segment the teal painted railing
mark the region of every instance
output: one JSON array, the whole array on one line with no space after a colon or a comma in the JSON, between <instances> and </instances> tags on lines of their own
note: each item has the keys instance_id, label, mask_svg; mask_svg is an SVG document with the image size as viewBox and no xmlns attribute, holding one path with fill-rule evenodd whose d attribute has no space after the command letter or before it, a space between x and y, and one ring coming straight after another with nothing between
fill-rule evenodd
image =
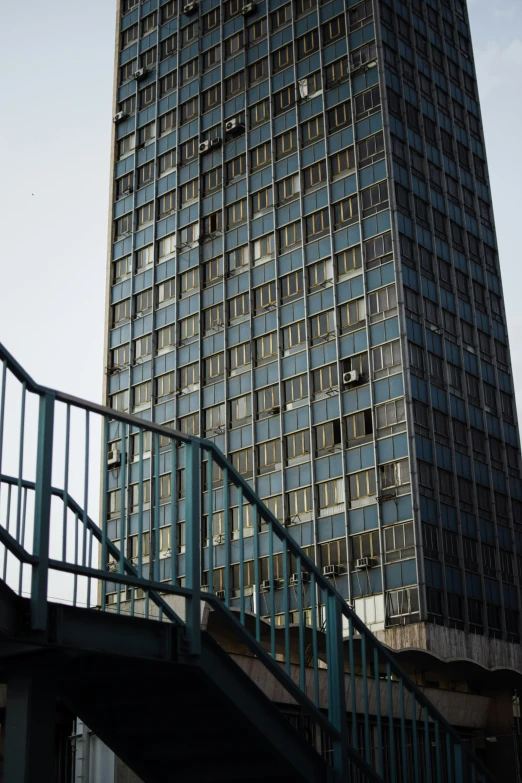
<instances>
[{"instance_id":1,"label":"teal painted railing","mask_svg":"<svg viewBox=\"0 0 522 783\"><path fill-rule=\"evenodd\" d=\"M0 566L2 579L19 594L30 596L32 626L45 630L49 601L69 602L104 611L154 618L180 626L183 655L199 655L203 608L210 608L235 645L255 656L295 708L292 718L331 767L336 781L389 781L393 783L486 783L492 779L457 734L370 631L213 443L37 385L1 345L2 369L0 397ZM102 441L101 471L97 459L100 437Z\"/></svg>"}]
</instances>

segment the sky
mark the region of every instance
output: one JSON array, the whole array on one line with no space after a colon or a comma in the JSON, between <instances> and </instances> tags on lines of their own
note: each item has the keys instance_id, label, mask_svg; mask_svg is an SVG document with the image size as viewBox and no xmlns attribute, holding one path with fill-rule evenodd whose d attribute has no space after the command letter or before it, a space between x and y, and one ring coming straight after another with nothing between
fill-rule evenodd
<instances>
[{"instance_id":1,"label":"sky","mask_svg":"<svg viewBox=\"0 0 522 783\"><path fill-rule=\"evenodd\" d=\"M2 84L0 221L2 240L0 263L0 341L40 383L98 402L102 400L104 361L104 327L112 113L112 87L116 0L45 0L25 0L24 4L0 0L0 69ZM468 0L486 141L516 389L522 406L522 266L517 255L520 251L519 226L522 197L522 156L519 149L522 117L522 0Z\"/></svg>"}]
</instances>

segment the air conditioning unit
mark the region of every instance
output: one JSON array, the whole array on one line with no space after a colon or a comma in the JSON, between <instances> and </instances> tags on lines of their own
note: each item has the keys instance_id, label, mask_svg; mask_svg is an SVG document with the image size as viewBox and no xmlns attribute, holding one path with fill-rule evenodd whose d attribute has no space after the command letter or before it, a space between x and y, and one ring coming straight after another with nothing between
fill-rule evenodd
<instances>
[{"instance_id":1,"label":"air conditioning unit","mask_svg":"<svg viewBox=\"0 0 522 783\"><path fill-rule=\"evenodd\" d=\"M116 572L118 569L118 563L115 561L111 561L109 562L108 562L106 567L108 571L112 572Z\"/></svg>"},{"instance_id":2,"label":"air conditioning unit","mask_svg":"<svg viewBox=\"0 0 522 783\"><path fill-rule=\"evenodd\" d=\"M198 150L199 150L199 154L203 154L209 151L210 149L210 141L206 140L208 141L200 142Z\"/></svg>"},{"instance_id":3,"label":"air conditioning unit","mask_svg":"<svg viewBox=\"0 0 522 783\"><path fill-rule=\"evenodd\" d=\"M376 562L375 558L369 557L364 557L356 560L355 565L356 569L365 569L374 566Z\"/></svg>"},{"instance_id":4,"label":"air conditioning unit","mask_svg":"<svg viewBox=\"0 0 522 783\"><path fill-rule=\"evenodd\" d=\"M277 406L274 406L270 409L269 410L270 413L275 414L279 414L281 409L280 406L276 405Z\"/></svg>"},{"instance_id":5,"label":"air conditioning unit","mask_svg":"<svg viewBox=\"0 0 522 783\"><path fill-rule=\"evenodd\" d=\"M144 68L140 68L133 73L133 78L136 80L140 80L144 78L147 74L147 70Z\"/></svg>"},{"instance_id":6,"label":"air conditioning unit","mask_svg":"<svg viewBox=\"0 0 522 783\"><path fill-rule=\"evenodd\" d=\"M125 112L121 111L114 115L113 122L116 123L120 122L125 119L128 115Z\"/></svg>"},{"instance_id":7,"label":"air conditioning unit","mask_svg":"<svg viewBox=\"0 0 522 783\"><path fill-rule=\"evenodd\" d=\"M297 586L299 582L299 573L295 573L290 576L289 584L292 586ZM310 574L307 572L301 572L301 584L308 584L310 581Z\"/></svg>"},{"instance_id":8,"label":"air conditioning unit","mask_svg":"<svg viewBox=\"0 0 522 783\"><path fill-rule=\"evenodd\" d=\"M221 138L217 137L212 139L211 139L209 143L211 149L219 148L221 145Z\"/></svg>"},{"instance_id":9,"label":"air conditioning unit","mask_svg":"<svg viewBox=\"0 0 522 783\"><path fill-rule=\"evenodd\" d=\"M216 597L221 600L225 600L225 590L217 590L215 593Z\"/></svg>"},{"instance_id":10,"label":"air conditioning unit","mask_svg":"<svg viewBox=\"0 0 522 783\"><path fill-rule=\"evenodd\" d=\"M252 2L250 2L245 4L242 8L241 13L245 16L251 15L251 14L255 12L255 8L256 4Z\"/></svg>"},{"instance_id":11,"label":"air conditioning unit","mask_svg":"<svg viewBox=\"0 0 522 783\"><path fill-rule=\"evenodd\" d=\"M110 468L118 468L121 464L121 455L118 449L114 448L108 452L107 461L107 466Z\"/></svg>"},{"instance_id":12,"label":"air conditioning unit","mask_svg":"<svg viewBox=\"0 0 522 783\"><path fill-rule=\"evenodd\" d=\"M264 580L262 580L261 583L260 588L262 592L267 592L271 589L272 580L268 579Z\"/></svg>"},{"instance_id":13,"label":"air conditioning unit","mask_svg":"<svg viewBox=\"0 0 522 783\"><path fill-rule=\"evenodd\" d=\"M323 575L327 577L331 577L339 575L341 573L341 569L339 565L328 565L323 567Z\"/></svg>"},{"instance_id":14,"label":"air conditioning unit","mask_svg":"<svg viewBox=\"0 0 522 783\"><path fill-rule=\"evenodd\" d=\"M165 550L161 550L159 554L159 559L167 559L170 557L171 553L171 549L169 548Z\"/></svg>"},{"instance_id":15,"label":"air conditioning unit","mask_svg":"<svg viewBox=\"0 0 522 783\"><path fill-rule=\"evenodd\" d=\"M244 129L244 127L241 123L239 118L234 118L227 121L225 125L225 131L228 133L233 133Z\"/></svg>"},{"instance_id":16,"label":"air conditioning unit","mask_svg":"<svg viewBox=\"0 0 522 783\"><path fill-rule=\"evenodd\" d=\"M183 13L186 15L191 15L197 12L197 2L194 0L194 1L186 3L183 7Z\"/></svg>"},{"instance_id":17,"label":"air conditioning unit","mask_svg":"<svg viewBox=\"0 0 522 783\"><path fill-rule=\"evenodd\" d=\"M351 370L343 373L343 385L350 385L356 383L360 380L360 375L359 371L355 370Z\"/></svg>"}]
</instances>

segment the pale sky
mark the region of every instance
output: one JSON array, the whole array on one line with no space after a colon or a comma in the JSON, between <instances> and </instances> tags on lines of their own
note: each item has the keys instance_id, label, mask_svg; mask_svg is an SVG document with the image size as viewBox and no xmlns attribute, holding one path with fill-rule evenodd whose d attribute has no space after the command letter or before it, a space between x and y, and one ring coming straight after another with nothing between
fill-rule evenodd
<instances>
[{"instance_id":1,"label":"pale sky","mask_svg":"<svg viewBox=\"0 0 522 783\"><path fill-rule=\"evenodd\" d=\"M0 54L3 106L0 130L2 169L0 208L2 241L0 291L0 340L40 383L95 401L101 401L104 366L103 346L110 151L112 123L112 94L115 0L53 0L0 1ZM522 401L522 266L518 260L522 197L522 156L520 152L520 130L522 123L522 0L468 0L480 91L514 371L518 397Z\"/></svg>"}]
</instances>

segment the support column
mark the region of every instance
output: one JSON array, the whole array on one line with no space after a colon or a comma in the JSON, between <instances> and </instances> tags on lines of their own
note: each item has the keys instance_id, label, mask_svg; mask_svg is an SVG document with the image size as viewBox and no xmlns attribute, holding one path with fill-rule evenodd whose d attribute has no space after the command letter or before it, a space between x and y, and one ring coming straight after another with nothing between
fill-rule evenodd
<instances>
[{"instance_id":1,"label":"support column","mask_svg":"<svg viewBox=\"0 0 522 783\"><path fill-rule=\"evenodd\" d=\"M38 671L30 673L18 674L9 679L7 689L6 729L5 740L4 779L6 783L37 783L54 780L55 749L56 700L49 681L49 672Z\"/></svg>"}]
</instances>

